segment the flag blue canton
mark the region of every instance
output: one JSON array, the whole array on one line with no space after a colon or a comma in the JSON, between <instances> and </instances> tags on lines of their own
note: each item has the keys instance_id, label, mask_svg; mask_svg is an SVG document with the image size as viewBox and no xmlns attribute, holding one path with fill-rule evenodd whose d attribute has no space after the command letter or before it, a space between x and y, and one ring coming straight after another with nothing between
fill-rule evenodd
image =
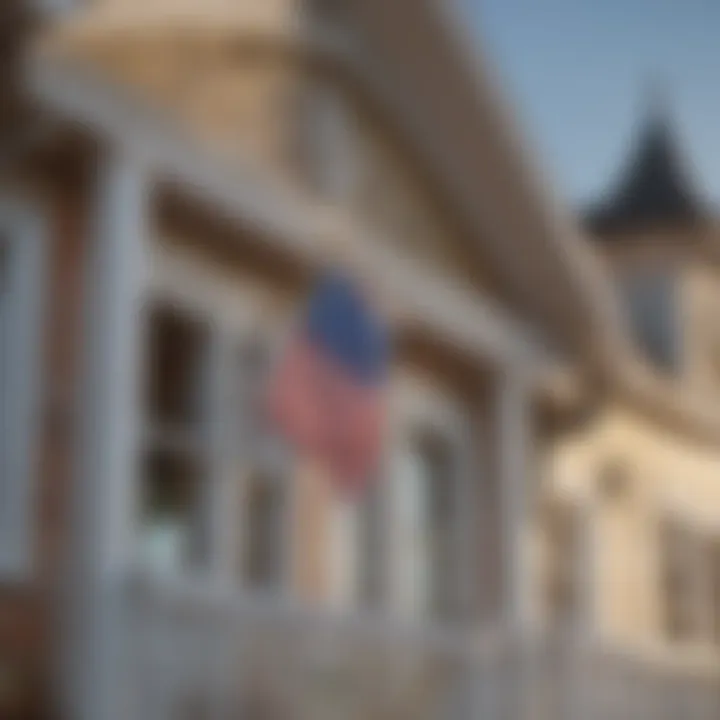
<instances>
[{"instance_id":1,"label":"flag blue canton","mask_svg":"<svg viewBox=\"0 0 720 720\"><path fill-rule=\"evenodd\" d=\"M331 273L322 279L310 299L305 328L308 340L331 359L338 363L354 380L363 385L374 385L382 382L387 373L389 354L388 334L385 326L369 306L367 301L352 280L338 273Z\"/></svg>"}]
</instances>

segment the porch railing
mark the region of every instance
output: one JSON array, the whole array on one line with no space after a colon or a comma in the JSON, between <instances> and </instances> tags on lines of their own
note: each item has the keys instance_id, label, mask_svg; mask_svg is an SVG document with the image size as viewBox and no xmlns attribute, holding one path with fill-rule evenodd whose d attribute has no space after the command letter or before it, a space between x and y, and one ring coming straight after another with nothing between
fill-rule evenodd
<instances>
[{"instance_id":1,"label":"porch railing","mask_svg":"<svg viewBox=\"0 0 720 720\"><path fill-rule=\"evenodd\" d=\"M456 629L432 630L399 626L397 622L376 617L340 616L329 611L189 585L164 582L139 585L130 592L123 608L124 678L128 684L126 717L154 720L388 720L525 720L717 720L720 716L720 674L713 664L700 668L661 659L656 655L641 655L555 637L521 637Z\"/></svg>"},{"instance_id":2,"label":"porch railing","mask_svg":"<svg viewBox=\"0 0 720 720\"><path fill-rule=\"evenodd\" d=\"M253 720L426 720L479 717L481 701L495 717L503 701L498 692L504 673L499 648L490 638L450 629L432 630L398 626L397 622L377 617L341 616L326 609L302 607L292 603L179 584L161 583L134 587L123 607L125 676L131 700L130 716L163 720L238 718Z\"/></svg>"}]
</instances>

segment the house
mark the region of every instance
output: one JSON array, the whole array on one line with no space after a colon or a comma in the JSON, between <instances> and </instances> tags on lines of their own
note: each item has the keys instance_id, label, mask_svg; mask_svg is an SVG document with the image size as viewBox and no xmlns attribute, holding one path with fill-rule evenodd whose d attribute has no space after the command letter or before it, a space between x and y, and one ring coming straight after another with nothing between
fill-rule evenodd
<instances>
[{"instance_id":1,"label":"house","mask_svg":"<svg viewBox=\"0 0 720 720\"><path fill-rule=\"evenodd\" d=\"M3 716L84 718L291 717L475 717L481 712L518 717L540 702L526 682L540 615L535 556L538 459L547 439L573 417L588 380L605 371L621 331L603 267L531 165L486 62L472 50L452 5L431 0L205 0L105 0L32 4L18 0L5 6L2 198L0 204L2 357L0 515L0 692ZM335 251L373 281L394 319L396 350L390 392L391 426L383 472L359 506L349 506L334 495L327 478L281 446L259 412L263 384L307 288Z\"/></svg>"},{"instance_id":2,"label":"house","mask_svg":"<svg viewBox=\"0 0 720 720\"><path fill-rule=\"evenodd\" d=\"M587 407L583 417L548 446L545 481L547 553L552 571L547 574L546 605L565 618L588 618L596 641L617 656L636 658L625 673L596 674L593 683L598 694L608 681L616 688L616 698L644 696L646 713L665 706L676 716L695 717L717 706L717 689L720 678L720 557L718 539L720 524L720 416L717 399L718 222L714 211L697 189L691 163L683 152L667 108L656 102L640 127L627 162L616 183L586 215L586 225L613 276L616 296L626 309L628 346L618 350L610 367L604 402ZM660 679L652 692L638 692L638 667L652 667Z\"/></svg>"}]
</instances>

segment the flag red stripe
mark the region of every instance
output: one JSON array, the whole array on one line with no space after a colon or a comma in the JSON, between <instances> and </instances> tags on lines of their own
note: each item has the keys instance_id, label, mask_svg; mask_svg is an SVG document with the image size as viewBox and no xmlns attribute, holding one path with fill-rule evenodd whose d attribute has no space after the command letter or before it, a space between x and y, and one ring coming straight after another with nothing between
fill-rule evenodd
<instances>
[{"instance_id":1,"label":"flag red stripe","mask_svg":"<svg viewBox=\"0 0 720 720\"><path fill-rule=\"evenodd\" d=\"M270 411L275 422L300 449L324 460L339 483L346 489L357 489L374 470L380 457L384 414L382 388L358 383L335 363L302 338L298 338L291 345L275 377L270 394Z\"/></svg>"}]
</instances>

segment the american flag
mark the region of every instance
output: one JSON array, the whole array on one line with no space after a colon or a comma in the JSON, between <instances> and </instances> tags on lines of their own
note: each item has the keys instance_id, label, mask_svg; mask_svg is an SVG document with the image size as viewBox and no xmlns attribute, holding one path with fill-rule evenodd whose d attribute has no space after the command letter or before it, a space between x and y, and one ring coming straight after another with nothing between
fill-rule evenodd
<instances>
[{"instance_id":1,"label":"american flag","mask_svg":"<svg viewBox=\"0 0 720 720\"><path fill-rule=\"evenodd\" d=\"M388 337L387 328L353 280L339 273L331 273L322 278L311 297L300 327L292 338L273 378L270 390L270 411L275 423L297 448L322 463L342 490L349 493L359 492L376 468L381 452L385 419L385 390L388 367Z\"/></svg>"}]
</instances>

